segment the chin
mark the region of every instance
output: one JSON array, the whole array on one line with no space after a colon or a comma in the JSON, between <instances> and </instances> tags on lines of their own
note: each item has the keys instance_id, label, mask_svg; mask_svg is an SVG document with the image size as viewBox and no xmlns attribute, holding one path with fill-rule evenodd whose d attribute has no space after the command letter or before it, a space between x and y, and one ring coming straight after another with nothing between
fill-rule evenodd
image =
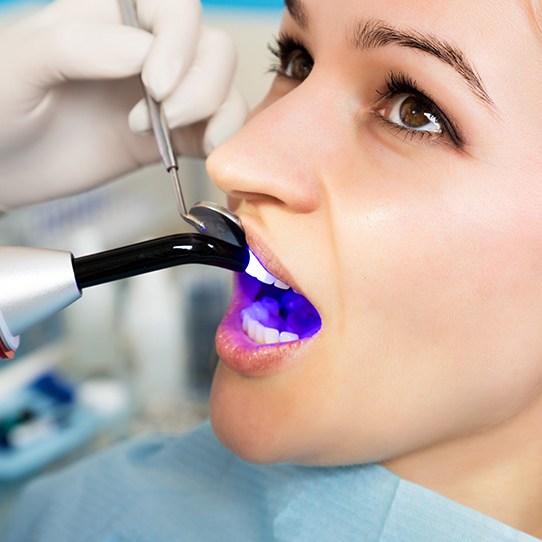
<instances>
[{"instance_id":1,"label":"chin","mask_svg":"<svg viewBox=\"0 0 542 542\"><path fill-rule=\"evenodd\" d=\"M298 393L300 383L285 382L284 378L270 379L248 378L241 376L227 367L219 364L214 379L210 404L210 417L215 434L222 444L240 458L250 463L261 464L290 463L312 466L327 466L370 462L382 457L374 446L374 435L365 434L367 446L359 446L359 440L353 443L347 419L337 423L337 413L329 415L332 408L325 406L319 411L314 401L306 401L307 397Z\"/></svg>"},{"instance_id":2,"label":"chin","mask_svg":"<svg viewBox=\"0 0 542 542\"><path fill-rule=\"evenodd\" d=\"M272 452L269 447L265 436L256 431L247 434L246 428L223 418L219 416L217 417L211 414L211 422L216 435L220 442L236 456L245 461L250 463L263 465L280 463L288 460L280 455Z\"/></svg>"},{"instance_id":3,"label":"chin","mask_svg":"<svg viewBox=\"0 0 542 542\"><path fill-rule=\"evenodd\" d=\"M279 409L273 408L274 401L270 407L265 407L270 404L265 400L265 391L261 389L260 383L253 379L245 379L223 366L219 365L214 378L210 403L210 418L215 434L222 444L240 458L250 463L263 464L271 464L291 460L291 453L289 440L288 429L284 423L284 418Z\"/></svg>"}]
</instances>

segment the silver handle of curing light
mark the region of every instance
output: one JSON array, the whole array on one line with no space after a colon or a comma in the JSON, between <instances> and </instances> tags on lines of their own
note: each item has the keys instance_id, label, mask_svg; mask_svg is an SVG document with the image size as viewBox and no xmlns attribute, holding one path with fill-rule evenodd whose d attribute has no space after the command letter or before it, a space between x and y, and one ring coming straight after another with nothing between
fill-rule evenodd
<instances>
[{"instance_id":1,"label":"silver handle of curing light","mask_svg":"<svg viewBox=\"0 0 542 542\"><path fill-rule=\"evenodd\" d=\"M24 247L0 247L1 276L0 283L0 358L11 359L19 345L19 334L41 321L71 304L82 295L76 282L72 264L72 256L71 252Z\"/></svg>"},{"instance_id":2,"label":"silver handle of curing light","mask_svg":"<svg viewBox=\"0 0 542 542\"><path fill-rule=\"evenodd\" d=\"M37 323L60 311L81 297L81 289L183 264L204 264L238 272L244 271L249 261L249 253L246 244L236 244L195 233L185 233L166 236L73 259L71 252L25 247L0 247L0 358L12 359L19 344L18 335Z\"/></svg>"}]
</instances>

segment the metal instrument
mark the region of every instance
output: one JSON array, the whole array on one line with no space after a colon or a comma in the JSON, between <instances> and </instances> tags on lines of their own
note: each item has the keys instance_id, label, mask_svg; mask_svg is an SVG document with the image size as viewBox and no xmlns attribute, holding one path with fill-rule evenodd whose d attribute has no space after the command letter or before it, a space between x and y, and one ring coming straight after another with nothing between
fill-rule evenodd
<instances>
[{"instance_id":1,"label":"metal instrument","mask_svg":"<svg viewBox=\"0 0 542 542\"><path fill-rule=\"evenodd\" d=\"M169 128L160 104L150 95L142 81L143 94L149 111L150 120L160 155L165 166L172 179L179 213L181 217L198 231L219 239L238 243L240 238L244 243L244 232L238 217L220 205L212 202L203 201L196 203L188 212L186 205L178 172L179 169L176 154L173 148ZM124 24L136 28L140 27L134 0L119 0L119 5Z\"/></svg>"},{"instance_id":2,"label":"metal instrument","mask_svg":"<svg viewBox=\"0 0 542 542\"><path fill-rule=\"evenodd\" d=\"M149 111L153 131L162 160L173 181L179 211L182 218L200 232L174 235L118 248L100 253L76 258L69 252L25 247L0 247L1 274L0 287L0 358L12 359L19 344L19 335L30 327L65 308L81 297L83 288L121 279L169 267L192 263L216 266L239 272L245 271L249 261L249 254L243 229L238 217L220 205L210 202L198 202L187 212L178 173L178 163L171 141L168 127L159 103L153 99L143 85L143 91ZM118 0L125 24L139 28L134 0Z\"/></svg>"}]
</instances>

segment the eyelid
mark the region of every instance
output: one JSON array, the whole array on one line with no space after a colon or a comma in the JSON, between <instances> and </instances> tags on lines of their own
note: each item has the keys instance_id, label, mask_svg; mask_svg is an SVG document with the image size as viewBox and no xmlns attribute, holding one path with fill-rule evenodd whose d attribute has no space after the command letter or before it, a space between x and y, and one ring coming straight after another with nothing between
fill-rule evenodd
<instances>
[{"instance_id":1,"label":"eyelid","mask_svg":"<svg viewBox=\"0 0 542 542\"><path fill-rule=\"evenodd\" d=\"M375 91L380 95L379 103L396 98L401 94L407 94L416 96L428 106L434 113L442 127L441 133L410 129L399 125L387 119L374 110L374 114L389 127L392 126L397 130L404 132L406 136L424 138L430 137L434 140L442 140L446 138L456 149L460 150L464 149L465 142L456 124L446 112L433 100L429 94L422 90L414 80L404 73L398 72L390 72L386 79L386 90ZM313 57L302 42L287 32L282 31L274 39L274 43L270 43L268 47L271 52L280 63L272 65L270 70L283 77L300 82L305 79L293 77L286 72L285 62L291 59L290 55L297 50L305 54L314 62Z\"/></svg>"},{"instance_id":2,"label":"eyelid","mask_svg":"<svg viewBox=\"0 0 542 542\"><path fill-rule=\"evenodd\" d=\"M286 68L285 63L293 52L298 51L305 53L312 61L313 58L307 48L301 41L290 34L282 31L274 38L273 42L268 44L268 49L280 64L275 63L271 64L269 71L273 72L285 77L292 78L286 74L285 69Z\"/></svg>"},{"instance_id":3,"label":"eyelid","mask_svg":"<svg viewBox=\"0 0 542 542\"><path fill-rule=\"evenodd\" d=\"M387 129L393 131L396 135L400 135L402 139L411 141L416 140L429 140L436 143L442 143L443 134L442 134L429 131L415 130L402 126L392 121L385 116L375 111L373 114L377 121L383 125ZM450 144L451 140L449 140Z\"/></svg>"},{"instance_id":4,"label":"eyelid","mask_svg":"<svg viewBox=\"0 0 542 542\"><path fill-rule=\"evenodd\" d=\"M384 91L376 91L380 96L377 105L385 101L389 101L401 95L408 94L416 96L428 106L435 111L439 120L443 126L444 136L448 136L449 140L456 148L460 149L464 147L464 140L458 128L456 123L452 121L450 116L446 113L443 110L429 94L420 88L416 82L406 74L399 72L390 72L385 81L386 87ZM406 130L412 131L405 127L400 127ZM389 121L388 124L396 124Z\"/></svg>"}]
</instances>

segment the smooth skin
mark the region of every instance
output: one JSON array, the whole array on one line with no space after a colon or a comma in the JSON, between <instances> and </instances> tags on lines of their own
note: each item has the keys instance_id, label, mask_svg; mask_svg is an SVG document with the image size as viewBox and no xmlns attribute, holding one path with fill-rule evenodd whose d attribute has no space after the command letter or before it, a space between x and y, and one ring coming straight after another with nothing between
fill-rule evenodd
<instances>
[{"instance_id":1,"label":"smooth skin","mask_svg":"<svg viewBox=\"0 0 542 542\"><path fill-rule=\"evenodd\" d=\"M301 53L289 54L270 91L244 128L210 156L207 167L213 179L229 196L247 231L249 243L280 261L322 315L322 330L275 371L248 379L220 363L214 381L211 405L213 425L220 439L244 459L263 463L284 461L327 465L379 462L400 475L532 535L542 537L542 183L542 40L529 3L506 0L393 0L385 2L363 1L304 0L287 9L280 29L301 44ZM460 49L481 86L477 88L444 59L396 42L376 47L355 48L351 43L357 21L379 20L416 36L422 34ZM427 117L431 129L440 126L440 132L398 128L398 106L406 95L384 96L390 72L408 75L444 115Z\"/></svg>"}]
</instances>

